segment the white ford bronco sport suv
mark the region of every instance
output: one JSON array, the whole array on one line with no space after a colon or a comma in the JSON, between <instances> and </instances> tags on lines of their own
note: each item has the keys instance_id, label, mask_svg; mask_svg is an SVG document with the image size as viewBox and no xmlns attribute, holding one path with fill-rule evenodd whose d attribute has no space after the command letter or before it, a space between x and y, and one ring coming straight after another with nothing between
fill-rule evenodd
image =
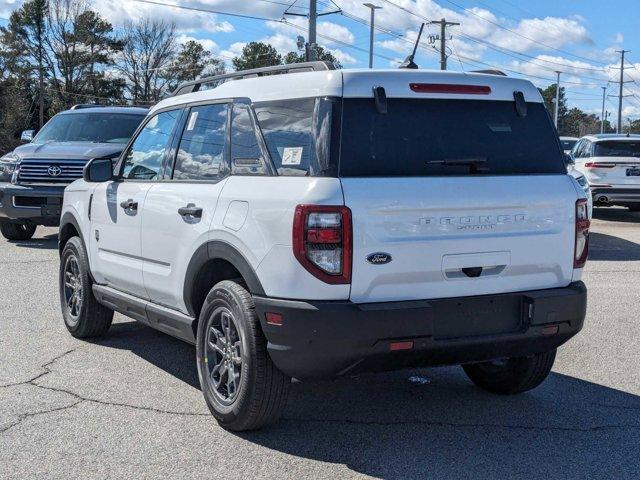
<instances>
[{"instance_id":1,"label":"white ford bronco sport suv","mask_svg":"<svg viewBox=\"0 0 640 480\"><path fill-rule=\"evenodd\" d=\"M60 230L60 301L65 324L73 336L83 338L106 333L115 311L196 345L198 372L205 400L220 425L231 430L255 429L275 421L284 406L291 381L413 366L461 364L472 381L488 391L507 395L536 388L550 372L557 348L582 329L586 308L586 289L580 278L587 257L589 224L583 190L566 171L560 143L537 89L530 82L495 75L409 70L335 70L323 62L248 71L190 82L152 109L118 160L94 159L85 168L84 177L66 188Z\"/></svg>"}]
</instances>

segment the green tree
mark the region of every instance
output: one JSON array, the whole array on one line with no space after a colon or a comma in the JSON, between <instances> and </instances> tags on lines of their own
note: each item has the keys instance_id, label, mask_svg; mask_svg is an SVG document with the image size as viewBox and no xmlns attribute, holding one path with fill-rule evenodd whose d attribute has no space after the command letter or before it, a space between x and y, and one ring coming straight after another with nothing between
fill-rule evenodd
<instances>
[{"instance_id":1,"label":"green tree","mask_svg":"<svg viewBox=\"0 0 640 480\"><path fill-rule=\"evenodd\" d=\"M571 135L565 132L566 128L565 123L565 119L569 109L568 108L564 87L560 87L559 98L558 123L558 132L562 135ZM553 119L555 109L555 102L557 86L556 84L551 84L545 89L539 89L544 101L546 107Z\"/></svg>"},{"instance_id":2,"label":"green tree","mask_svg":"<svg viewBox=\"0 0 640 480\"><path fill-rule=\"evenodd\" d=\"M317 60L328 61L334 64L336 68L342 68L341 64L338 60L332 53L321 46L316 46L316 52ZM306 58L304 54L293 51L287 54L284 58L284 64L300 63L305 62Z\"/></svg>"},{"instance_id":3,"label":"green tree","mask_svg":"<svg viewBox=\"0 0 640 480\"><path fill-rule=\"evenodd\" d=\"M167 71L168 83L168 90L173 90L182 82L193 80L200 77L221 74L225 72L225 67L222 61L213 57L212 53L204 48L202 44L194 40L190 40L181 46L181 48Z\"/></svg>"},{"instance_id":4,"label":"green tree","mask_svg":"<svg viewBox=\"0 0 640 480\"><path fill-rule=\"evenodd\" d=\"M282 57L273 46L260 42L251 42L246 45L243 48L241 56L237 57L232 60L232 64L235 70L238 71L262 67L278 65L282 64Z\"/></svg>"}]
</instances>

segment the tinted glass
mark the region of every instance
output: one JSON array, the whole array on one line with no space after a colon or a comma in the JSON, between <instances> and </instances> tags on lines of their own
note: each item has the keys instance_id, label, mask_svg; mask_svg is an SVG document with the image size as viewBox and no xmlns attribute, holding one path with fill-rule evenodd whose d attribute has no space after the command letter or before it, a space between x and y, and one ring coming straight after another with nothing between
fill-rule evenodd
<instances>
[{"instance_id":1,"label":"tinted glass","mask_svg":"<svg viewBox=\"0 0 640 480\"><path fill-rule=\"evenodd\" d=\"M373 98L362 99L345 99L343 108L340 162L340 176L428 176L480 174L513 174L566 173L563 158L555 131L543 104L539 103L527 103L527 116L518 117L514 102L478 100L442 100L388 99L388 114L377 113Z\"/></svg>"},{"instance_id":2,"label":"tinted glass","mask_svg":"<svg viewBox=\"0 0 640 480\"><path fill-rule=\"evenodd\" d=\"M165 156L165 150L170 141L173 130L180 115L180 110L174 110L160 113L151 118L140 132L129 149L125 158L123 170L123 178L128 179L139 179L150 180L157 179Z\"/></svg>"},{"instance_id":3,"label":"tinted glass","mask_svg":"<svg viewBox=\"0 0 640 480\"><path fill-rule=\"evenodd\" d=\"M577 141L575 140L561 140L560 139L563 150L567 151L572 149L574 145L575 145Z\"/></svg>"},{"instance_id":4,"label":"tinted glass","mask_svg":"<svg viewBox=\"0 0 640 480\"><path fill-rule=\"evenodd\" d=\"M194 107L190 110L177 153L176 163L173 176L174 179L210 180L216 180L226 171L227 121L228 108L227 104L210 105Z\"/></svg>"},{"instance_id":5,"label":"tinted glass","mask_svg":"<svg viewBox=\"0 0 640 480\"><path fill-rule=\"evenodd\" d=\"M268 173L265 165L263 156L251 117L249 108L244 105L234 105L233 110L233 116L231 128L231 163L232 173L238 175L263 175Z\"/></svg>"},{"instance_id":6,"label":"tinted glass","mask_svg":"<svg viewBox=\"0 0 640 480\"><path fill-rule=\"evenodd\" d=\"M263 103L254 106L259 125L271 156L279 175L300 176L308 175L313 176L321 176L330 170L330 144L332 113L332 105L336 100L310 98L285 101Z\"/></svg>"},{"instance_id":7,"label":"tinted glass","mask_svg":"<svg viewBox=\"0 0 640 480\"><path fill-rule=\"evenodd\" d=\"M145 117L145 115L106 113L69 113L54 116L42 129L34 139L32 143L41 144L49 142L77 142L110 143L125 144Z\"/></svg>"},{"instance_id":8,"label":"tinted glass","mask_svg":"<svg viewBox=\"0 0 640 480\"><path fill-rule=\"evenodd\" d=\"M603 141L595 143L594 156L601 157L640 157L640 141Z\"/></svg>"}]
</instances>

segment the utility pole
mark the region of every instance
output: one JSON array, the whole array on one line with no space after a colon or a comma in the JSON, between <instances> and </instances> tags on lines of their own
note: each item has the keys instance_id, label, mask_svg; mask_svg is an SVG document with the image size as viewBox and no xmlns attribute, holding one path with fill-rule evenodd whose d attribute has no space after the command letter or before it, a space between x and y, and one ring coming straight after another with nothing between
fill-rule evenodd
<instances>
[{"instance_id":1,"label":"utility pole","mask_svg":"<svg viewBox=\"0 0 640 480\"><path fill-rule=\"evenodd\" d=\"M39 83L39 90L38 94L39 100L39 129L43 127L44 121L44 83L43 62L42 41L44 17L43 13L44 1L37 4L38 11L37 12L37 27L38 49L38 61Z\"/></svg>"},{"instance_id":2,"label":"utility pole","mask_svg":"<svg viewBox=\"0 0 640 480\"><path fill-rule=\"evenodd\" d=\"M618 114L617 129L617 133L621 133L622 129L622 101L623 95L624 75L624 65L625 53L631 50L623 50L615 52L621 53L620 79L619 86L619 93Z\"/></svg>"},{"instance_id":3,"label":"utility pole","mask_svg":"<svg viewBox=\"0 0 640 480\"><path fill-rule=\"evenodd\" d=\"M363 5L370 8L370 31L369 54L369 68L372 69L373 67L373 54L374 36L375 14L375 10L383 7L374 5L371 3L364 3Z\"/></svg>"},{"instance_id":4,"label":"utility pole","mask_svg":"<svg viewBox=\"0 0 640 480\"><path fill-rule=\"evenodd\" d=\"M560 98L560 76L561 72L560 71L556 71L557 76L556 91L555 105L554 112L554 124L557 130L558 126L559 104Z\"/></svg>"},{"instance_id":5,"label":"utility pole","mask_svg":"<svg viewBox=\"0 0 640 480\"><path fill-rule=\"evenodd\" d=\"M460 23L454 22L447 22L445 18L443 18L439 21L430 21L429 24L440 24L440 70L446 70L447 68L446 39L446 27L460 25Z\"/></svg>"},{"instance_id":6,"label":"utility pole","mask_svg":"<svg viewBox=\"0 0 640 480\"><path fill-rule=\"evenodd\" d=\"M309 0L308 31L308 41L305 46L305 57L306 61L315 61L317 58L316 44L317 30L317 18L320 16L329 15L343 12L339 9L334 11L319 13L317 11L317 0ZM299 13L289 12L289 9L293 7L295 3L293 3L283 13L283 15L306 17L307 15Z\"/></svg>"},{"instance_id":7,"label":"utility pole","mask_svg":"<svg viewBox=\"0 0 640 480\"><path fill-rule=\"evenodd\" d=\"M604 132L605 116L605 106L606 92L607 86L602 86L604 87L601 87L603 91L602 105L601 124L601 132L599 133L603 134Z\"/></svg>"},{"instance_id":8,"label":"utility pole","mask_svg":"<svg viewBox=\"0 0 640 480\"><path fill-rule=\"evenodd\" d=\"M310 0L309 5L310 5L309 20L309 35L308 58L309 61L314 61L317 59L316 50L316 34L317 12L317 0Z\"/></svg>"}]
</instances>

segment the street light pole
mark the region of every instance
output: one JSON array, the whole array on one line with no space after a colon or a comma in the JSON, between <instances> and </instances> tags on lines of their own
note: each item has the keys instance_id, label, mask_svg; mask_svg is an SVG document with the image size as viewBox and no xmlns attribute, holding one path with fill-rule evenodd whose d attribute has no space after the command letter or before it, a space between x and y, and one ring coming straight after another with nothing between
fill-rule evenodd
<instances>
[{"instance_id":1,"label":"street light pole","mask_svg":"<svg viewBox=\"0 0 640 480\"><path fill-rule=\"evenodd\" d=\"M554 113L554 123L557 130L558 127L558 116L559 112L560 90L560 76L561 72L560 71L556 71L557 76L556 93L556 97Z\"/></svg>"},{"instance_id":2,"label":"street light pole","mask_svg":"<svg viewBox=\"0 0 640 480\"><path fill-rule=\"evenodd\" d=\"M374 5L371 3L362 4L370 9L370 31L369 54L369 68L372 69L373 67L373 56L374 36L375 14L375 10L383 7Z\"/></svg>"},{"instance_id":3,"label":"street light pole","mask_svg":"<svg viewBox=\"0 0 640 480\"><path fill-rule=\"evenodd\" d=\"M606 90L607 88L608 87L605 86L601 87L603 90L602 106L601 123L601 134L604 133L605 112L605 106Z\"/></svg>"}]
</instances>

